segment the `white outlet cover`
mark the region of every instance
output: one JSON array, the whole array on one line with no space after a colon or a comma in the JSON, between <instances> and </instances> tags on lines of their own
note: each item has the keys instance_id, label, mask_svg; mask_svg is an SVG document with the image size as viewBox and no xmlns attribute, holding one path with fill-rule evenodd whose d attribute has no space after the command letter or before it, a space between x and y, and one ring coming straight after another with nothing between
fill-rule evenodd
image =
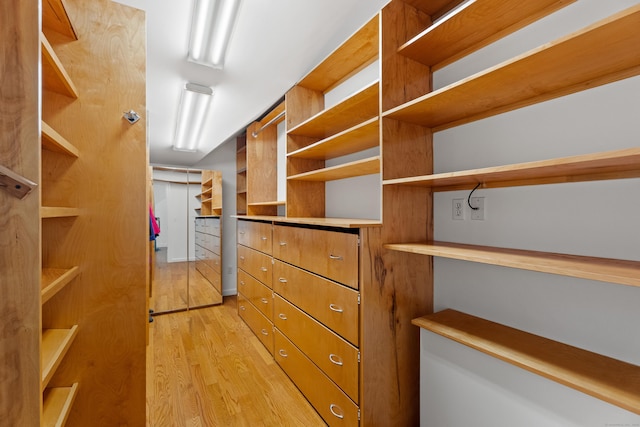
<instances>
[{"instance_id":1,"label":"white outlet cover","mask_svg":"<svg viewBox=\"0 0 640 427\"><path fill-rule=\"evenodd\" d=\"M471 220L486 220L486 205L484 197L472 197L468 200L472 208L471 211ZM477 208L479 209L472 209Z\"/></svg>"}]
</instances>

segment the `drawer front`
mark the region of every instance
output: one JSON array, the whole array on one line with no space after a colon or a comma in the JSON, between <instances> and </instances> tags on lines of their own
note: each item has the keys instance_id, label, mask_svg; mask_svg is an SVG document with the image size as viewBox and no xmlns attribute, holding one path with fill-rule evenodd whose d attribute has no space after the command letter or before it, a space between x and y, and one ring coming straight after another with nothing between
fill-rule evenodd
<instances>
[{"instance_id":1,"label":"drawer front","mask_svg":"<svg viewBox=\"0 0 640 427\"><path fill-rule=\"evenodd\" d=\"M270 320L273 320L273 303L272 290L264 285L254 278L242 270L238 269L238 279L237 287L239 292Z\"/></svg>"},{"instance_id":2,"label":"drawer front","mask_svg":"<svg viewBox=\"0 0 640 427\"><path fill-rule=\"evenodd\" d=\"M275 259L273 267L273 290L356 346L359 345L359 306L358 302L359 292L354 290Z\"/></svg>"},{"instance_id":3,"label":"drawer front","mask_svg":"<svg viewBox=\"0 0 640 427\"><path fill-rule=\"evenodd\" d=\"M196 244L195 247L195 255L198 260L204 260L206 256L205 249L199 245Z\"/></svg>"},{"instance_id":4,"label":"drawer front","mask_svg":"<svg viewBox=\"0 0 640 427\"><path fill-rule=\"evenodd\" d=\"M215 253L219 255L221 254L221 247L220 236L208 235L207 244L207 249L208 249Z\"/></svg>"},{"instance_id":5,"label":"drawer front","mask_svg":"<svg viewBox=\"0 0 640 427\"><path fill-rule=\"evenodd\" d=\"M202 261L197 261L196 266L198 270L202 275L213 287L215 289L221 294L222 293L221 278L220 273L212 269L212 268Z\"/></svg>"},{"instance_id":6,"label":"drawer front","mask_svg":"<svg viewBox=\"0 0 640 427\"><path fill-rule=\"evenodd\" d=\"M195 237L195 244L204 247L206 247L206 234L202 232L195 232L194 239Z\"/></svg>"},{"instance_id":7,"label":"drawer front","mask_svg":"<svg viewBox=\"0 0 640 427\"><path fill-rule=\"evenodd\" d=\"M205 218L205 223L206 233L211 234L216 236L220 236L220 218Z\"/></svg>"},{"instance_id":8,"label":"drawer front","mask_svg":"<svg viewBox=\"0 0 640 427\"><path fill-rule=\"evenodd\" d=\"M237 224L238 235L237 240L238 244L250 247L270 255L272 254L272 227L271 223L267 223L239 220Z\"/></svg>"},{"instance_id":9,"label":"drawer front","mask_svg":"<svg viewBox=\"0 0 640 427\"><path fill-rule=\"evenodd\" d=\"M206 232L206 219L204 218L196 218L195 221L195 231L198 232Z\"/></svg>"},{"instance_id":10,"label":"drawer front","mask_svg":"<svg viewBox=\"0 0 640 427\"><path fill-rule=\"evenodd\" d=\"M272 288L272 271L273 267L272 262L272 258L268 255L244 246L238 245L237 249L238 267L240 268L254 277L270 288Z\"/></svg>"},{"instance_id":11,"label":"drawer front","mask_svg":"<svg viewBox=\"0 0 640 427\"><path fill-rule=\"evenodd\" d=\"M354 234L321 230L282 226L274 226L274 245L273 254L276 258L344 284L358 290L358 236Z\"/></svg>"},{"instance_id":12,"label":"drawer front","mask_svg":"<svg viewBox=\"0 0 640 427\"><path fill-rule=\"evenodd\" d=\"M238 294L238 314L246 323L253 332L272 355L274 354L274 336L272 323L251 304L242 294Z\"/></svg>"},{"instance_id":13,"label":"drawer front","mask_svg":"<svg viewBox=\"0 0 640 427\"><path fill-rule=\"evenodd\" d=\"M273 321L276 328L285 335L309 358L343 390L353 401L358 402L359 374L358 349L294 306L276 294L274 301L274 314Z\"/></svg>"},{"instance_id":14,"label":"drawer front","mask_svg":"<svg viewBox=\"0 0 640 427\"><path fill-rule=\"evenodd\" d=\"M221 273L221 259L219 255L208 250L205 250L207 255L207 263L209 267L210 267L219 273Z\"/></svg>"},{"instance_id":15,"label":"drawer front","mask_svg":"<svg viewBox=\"0 0 640 427\"><path fill-rule=\"evenodd\" d=\"M358 426L358 406L339 388L310 360L280 332L275 330L275 352L274 356L277 362L310 402L329 426Z\"/></svg>"}]
</instances>

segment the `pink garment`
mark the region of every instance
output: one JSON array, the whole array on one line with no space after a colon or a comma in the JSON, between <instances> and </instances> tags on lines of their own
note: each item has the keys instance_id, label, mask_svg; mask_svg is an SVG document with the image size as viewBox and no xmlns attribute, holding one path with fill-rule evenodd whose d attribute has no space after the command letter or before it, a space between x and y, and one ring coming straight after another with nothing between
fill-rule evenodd
<instances>
[{"instance_id":1,"label":"pink garment","mask_svg":"<svg viewBox=\"0 0 640 427\"><path fill-rule=\"evenodd\" d=\"M156 220L155 215L154 215L152 206L150 205L149 207L150 221L153 232L156 236L160 234L160 229L159 225Z\"/></svg>"}]
</instances>

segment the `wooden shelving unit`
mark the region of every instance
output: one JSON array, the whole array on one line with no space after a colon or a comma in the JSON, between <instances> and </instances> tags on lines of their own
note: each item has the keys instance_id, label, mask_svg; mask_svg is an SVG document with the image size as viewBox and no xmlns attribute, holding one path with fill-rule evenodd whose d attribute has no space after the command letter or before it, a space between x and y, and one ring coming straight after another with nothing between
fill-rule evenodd
<instances>
[{"instance_id":1,"label":"wooden shelving unit","mask_svg":"<svg viewBox=\"0 0 640 427\"><path fill-rule=\"evenodd\" d=\"M640 415L640 367L621 361L486 320L453 310L446 310L415 319L413 324L511 364Z\"/></svg>"},{"instance_id":2,"label":"wooden shelving unit","mask_svg":"<svg viewBox=\"0 0 640 427\"><path fill-rule=\"evenodd\" d=\"M509 0L470 1L451 12L400 47L399 53L419 62L431 67L434 71L447 65L503 37L571 3L576 0L540 0L530 1L520 7L514 7Z\"/></svg>"},{"instance_id":3,"label":"wooden shelving unit","mask_svg":"<svg viewBox=\"0 0 640 427\"><path fill-rule=\"evenodd\" d=\"M47 207L43 206L40 210L41 214L41 218L45 219L56 218L72 217L76 217L80 215L80 211L78 208L64 207Z\"/></svg>"},{"instance_id":4,"label":"wooden shelving unit","mask_svg":"<svg viewBox=\"0 0 640 427\"><path fill-rule=\"evenodd\" d=\"M200 216L218 216L222 214L222 174L220 171L206 170L202 170L201 187L201 193L196 196L200 201L201 205L199 212Z\"/></svg>"},{"instance_id":5,"label":"wooden shelving unit","mask_svg":"<svg viewBox=\"0 0 640 427\"><path fill-rule=\"evenodd\" d=\"M47 388L43 393L43 406L42 427L60 427L64 426L76 396L78 388L78 383L74 383L71 387L65 387Z\"/></svg>"},{"instance_id":6,"label":"wooden shelving unit","mask_svg":"<svg viewBox=\"0 0 640 427\"><path fill-rule=\"evenodd\" d=\"M449 258L481 263L581 278L640 287L640 277L638 273L640 269L640 262L614 259L592 257L504 248L443 242L428 242L424 243L385 244L387 249L418 254Z\"/></svg>"},{"instance_id":7,"label":"wooden shelving unit","mask_svg":"<svg viewBox=\"0 0 640 427\"><path fill-rule=\"evenodd\" d=\"M77 276L79 272L79 266L75 266L68 269L52 268L42 268L42 278L41 282L42 292L41 291L42 305L50 299L59 291L63 288Z\"/></svg>"},{"instance_id":8,"label":"wooden shelving unit","mask_svg":"<svg viewBox=\"0 0 640 427\"><path fill-rule=\"evenodd\" d=\"M247 212L247 173L246 134L236 137L236 194L236 215L245 215Z\"/></svg>"},{"instance_id":9,"label":"wooden shelving unit","mask_svg":"<svg viewBox=\"0 0 640 427\"><path fill-rule=\"evenodd\" d=\"M45 35L41 33L42 70L42 79L44 88L72 98L78 98L78 92L74 84L66 70L58 58Z\"/></svg>"},{"instance_id":10,"label":"wooden shelving unit","mask_svg":"<svg viewBox=\"0 0 640 427\"><path fill-rule=\"evenodd\" d=\"M63 137L50 126L44 122L41 122L42 132L42 148L52 151L68 155L69 156L78 158L79 154L79 151L76 147Z\"/></svg>"},{"instance_id":11,"label":"wooden shelving unit","mask_svg":"<svg viewBox=\"0 0 640 427\"><path fill-rule=\"evenodd\" d=\"M408 102L383 113L384 117L425 126L437 131L527 106L640 74L640 59L635 48L640 42L640 34L634 29L640 27L640 6L635 6L581 30L552 42L484 71Z\"/></svg>"},{"instance_id":12,"label":"wooden shelving unit","mask_svg":"<svg viewBox=\"0 0 640 427\"><path fill-rule=\"evenodd\" d=\"M78 330L78 326L74 325L69 329L44 329L42 332L42 390L44 390L76 337Z\"/></svg>"},{"instance_id":13,"label":"wooden shelving unit","mask_svg":"<svg viewBox=\"0 0 640 427\"><path fill-rule=\"evenodd\" d=\"M295 181L295 180L304 181L316 181L323 182L359 176L374 174L380 172L380 156L375 156L370 158L343 164L337 166L320 169L288 177L288 180Z\"/></svg>"},{"instance_id":14,"label":"wooden shelving unit","mask_svg":"<svg viewBox=\"0 0 640 427\"><path fill-rule=\"evenodd\" d=\"M382 185L400 185L429 187L436 191L449 191L474 188L479 182L485 188L548 184L596 180L631 178L640 176L640 148L626 149L538 161L470 170L404 178L385 180Z\"/></svg>"}]
</instances>

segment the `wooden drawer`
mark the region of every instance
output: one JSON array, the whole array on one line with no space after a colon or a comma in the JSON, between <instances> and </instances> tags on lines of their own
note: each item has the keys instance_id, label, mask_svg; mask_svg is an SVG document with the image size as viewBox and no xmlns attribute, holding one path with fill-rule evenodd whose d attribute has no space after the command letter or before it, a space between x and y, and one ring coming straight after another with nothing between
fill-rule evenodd
<instances>
[{"instance_id":1,"label":"wooden drawer","mask_svg":"<svg viewBox=\"0 0 640 427\"><path fill-rule=\"evenodd\" d=\"M276 258L344 284L358 290L358 235L333 231L312 229L277 225L274 229L274 241L273 254Z\"/></svg>"},{"instance_id":2,"label":"wooden drawer","mask_svg":"<svg viewBox=\"0 0 640 427\"><path fill-rule=\"evenodd\" d=\"M207 235L207 237L206 244L207 242L206 248L219 255L221 254L221 246L220 237L218 236L211 235Z\"/></svg>"},{"instance_id":3,"label":"wooden drawer","mask_svg":"<svg viewBox=\"0 0 640 427\"><path fill-rule=\"evenodd\" d=\"M221 266L221 259L219 255L208 250L205 250L207 254L207 263L209 267L210 267L219 273L223 272L222 271Z\"/></svg>"},{"instance_id":4,"label":"wooden drawer","mask_svg":"<svg viewBox=\"0 0 640 427\"><path fill-rule=\"evenodd\" d=\"M202 275L213 287L215 289L220 293L222 293L221 278L220 273L212 269L212 268L202 261L196 261L196 267Z\"/></svg>"},{"instance_id":5,"label":"wooden drawer","mask_svg":"<svg viewBox=\"0 0 640 427\"><path fill-rule=\"evenodd\" d=\"M195 244L204 247L206 247L206 234L202 232L195 232L194 236Z\"/></svg>"},{"instance_id":6,"label":"wooden drawer","mask_svg":"<svg viewBox=\"0 0 640 427\"><path fill-rule=\"evenodd\" d=\"M195 231L198 232L206 232L206 219L204 218L196 218L195 221Z\"/></svg>"},{"instance_id":7,"label":"wooden drawer","mask_svg":"<svg viewBox=\"0 0 640 427\"><path fill-rule=\"evenodd\" d=\"M275 330L275 352L274 356L277 362L310 402L329 426L358 426L358 406L338 387L308 358L280 332Z\"/></svg>"},{"instance_id":8,"label":"wooden drawer","mask_svg":"<svg viewBox=\"0 0 640 427\"><path fill-rule=\"evenodd\" d=\"M273 303L272 290L264 285L254 278L242 270L238 269L238 285L237 287L239 292L270 320L273 320Z\"/></svg>"},{"instance_id":9,"label":"wooden drawer","mask_svg":"<svg viewBox=\"0 0 640 427\"><path fill-rule=\"evenodd\" d=\"M272 254L272 227L271 223L238 220L237 225L237 243L252 248L270 255Z\"/></svg>"},{"instance_id":10,"label":"wooden drawer","mask_svg":"<svg viewBox=\"0 0 640 427\"><path fill-rule=\"evenodd\" d=\"M310 359L342 389L353 401L358 402L359 378L359 353L358 349L340 337L296 307L276 294L274 301L274 311L273 322L275 327L284 334Z\"/></svg>"},{"instance_id":11,"label":"wooden drawer","mask_svg":"<svg viewBox=\"0 0 640 427\"><path fill-rule=\"evenodd\" d=\"M221 229L220 228L220 218L205 218L205 232L212 235L218 236L222 235L220 233Z\"/></svg>"},{"instance_id":12,"label":"wooden drawer","mask_svg":"<svg viewBox=\"0 0 640 427\"><path fill-rule=\"evenodd\" d=\"M246 323L253 332L272 355L274 354L274 340L273 327L272 323L241 294L238 294L238 314Z\"/></svg>"},{"instance_id":13,"label":"wooden drawer","mask_svg":"<svg viewBox=\"0 0 640 427\"><path fill-rule=\"evenodd\" d=\"M273 290L282 296L356 346L359 346L359 292L352 289L275 259L273 267Z\"/></svg>"},{"instance_id":14,"label":"wooden drawer","mask_svg":"<svg viewBox=\"0 0 640 427\"><path fill-rule=\"evenodd\" d=\"M272 259L270 256L263 253L241 245L238 245L237 249L238 267L240 268L254 277L270 288L272 288Z\"/></svg>"}]
</instances>

